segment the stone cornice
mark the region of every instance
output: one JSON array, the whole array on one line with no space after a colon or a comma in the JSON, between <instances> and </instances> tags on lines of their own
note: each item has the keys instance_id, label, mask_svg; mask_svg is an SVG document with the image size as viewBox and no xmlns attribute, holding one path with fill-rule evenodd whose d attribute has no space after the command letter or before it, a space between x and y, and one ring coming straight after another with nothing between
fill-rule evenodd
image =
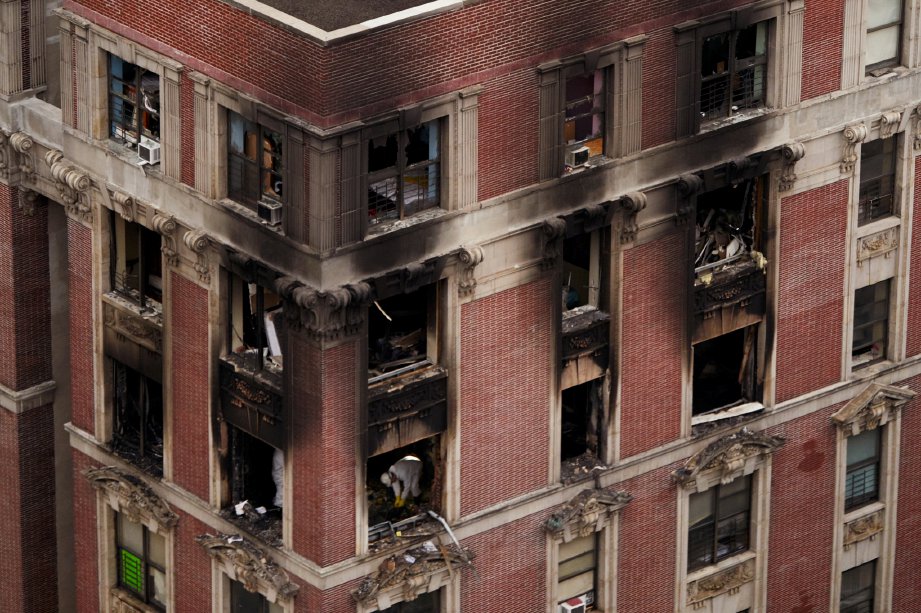
<instances>
[{"instance_id":1,"label":"stone cornice","mask_svg":"<svg viewBox=\"0 0 921 613\"><path fill-rule=\"evenodd\" d=\"M0 384L0 408L14 413L20 414L32 409L47 406L53 403L55 395L56 383L52 379L26 389L17 391L8 388Z\"/></svg>"},{"instance_id":2,"label":"stone cornice","mask_svg":"<svg viewBox=\"0 0 921 613\"><path fill-rule=\"evenodd\" d=\"M567 502L557 511L550 516L543 524L545 530L554 537L568 542L575 538L587 536L608 526L610 516L619 511L633 499L632 495L624 491L611 491L599 488L584 490Z\"/></svg>"},{"instance_id":3,"label":"stone cornice","mask_svg":"<svg viewBox=\"0 0 921 613\"><path fill-rule=\"evenodd\" d=\"M860 393L832 415L832 421L848 436L855 435L866 430L872 430L891 421L902 408L907 403L916 396L915 392L907 388L870 382Z\"/></svg>"},{"instance_id":4,"label":"stone cornice","mask_svg":"<svg viewBox=\"0 0 921 613\"><path fill-rule=\"evenodd\" d=\"M697 479L703 473L713 471L721 484L726 484L743 474L748 460L771 454L785 444L785 438L743 428L736 433L717 439L701 451L689 458L683 467L672 472L673 479L683 487L690 489L697 487Z\"/></svg>"},{"instance_id":5,"label":"stone cornice","mask_svg":"<svg viewBox=\"0 0 921 613\"><path fill-rule=\"evenodd\" d=\"M94 488L110 498L110 503L118 512L123 513L133 522L142 522L149 525L153 522L158 528L157 533L173 528L178 522L179 516L170 509L166 502L156 495L142 479L112 466L84 470L83 474Z\"/></svg>"},{"instance_id":6,"label":"stone cornice","mask_svg":"<svg viewBox=\"0 0 921 613\"><path fill-rule=\"evenodd\" d=\"M289 601L299 592L299 586L291 582L287 573L271 560L263 550L247 539L238 535L216 534L201 534L194 539L203 546L209 555L220 563L231 578L242 583L248 591L264 594L270 601Z\"/></svg>"}]
</instances>

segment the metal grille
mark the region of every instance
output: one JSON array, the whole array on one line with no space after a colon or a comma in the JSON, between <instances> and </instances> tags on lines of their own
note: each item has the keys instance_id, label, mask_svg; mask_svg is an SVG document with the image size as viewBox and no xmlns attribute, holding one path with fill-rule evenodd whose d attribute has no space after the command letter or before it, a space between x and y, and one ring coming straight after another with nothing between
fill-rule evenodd
<instances>
[{"instance_id":1,"label":"metal grille","mask_svg":"<svg viewBox=\"0 0 921 613\"><path fill-rule=\"evenodd\" d=\"M119 548L119 570L120 584L134 592L143 598L146 597L144 578L143 560L139 557L124 548Z\"/></svg>"},{"instance_id":2,"label":"metal grille","mask_svg":"<svg viewBox=\"0 0 921 613\"><path fill-rule=\"evenodd\" d=\"M845 510L850 510L876 500L878 497L878 464L874 463L873 464L848 471L846 479L845 500Z\"/></svg>"}]
</instances>

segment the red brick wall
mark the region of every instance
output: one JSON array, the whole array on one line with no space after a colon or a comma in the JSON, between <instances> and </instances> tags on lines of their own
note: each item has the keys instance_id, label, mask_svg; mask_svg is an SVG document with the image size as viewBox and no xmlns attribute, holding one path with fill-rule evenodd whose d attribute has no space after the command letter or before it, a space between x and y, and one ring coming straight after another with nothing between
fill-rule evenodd
<instances>
[{"instance_id":1,"label":"red brick wall","mask_svg":"<svg viewBox=\"0 0 921 613\"><path fill-rule=\"evenodd\" d=\"M285 511L304 521L294 521L292 540L294 551L324 566L355 555L355 524L356 466L358 447L357 373L363 365L358 364L359 351L358 340L352 339L325 350L296 331L290 331L289 352L285 355L285 369L298 375L291 377L291 426L294 432L290 463L293 483L293 500L285 505Z\"/></svg>"},{"instance_id":2,"label":"red brick wall","mask_svg":"<svg viewBox=\"0 0 921 613\"><path fill-rule=\"evenodd\" d=\"M848 181L844 180L785 198L781 202L779 247L780 273L778 297L776 399L781 402L839 381L841 377L842 328L848 198Z\"/></svg>"},{"instance_id":3,"label":"red brick wall","mask_svg":"<svg viewBox=\"0 0 921 613\"><path fill-rule=\"evenodd\" d=\"M22 390L51 379L50 301L47 220L47 208L42 198L36 205L33 215L25 215L20 208L20 190L0 182L0 384L14 390Z\"/></svg>"},{"instance_id":4,"label":"red brick wall","mask_svg":"<svg viewBox=\"0 0 921 613\"><path fill-rule=\"evenodd\" d=\"M207 526L191 516L180 514L180 520L176 527L173 541L175 567L172 575L175 582L175 600L177 613L200 613L212 610L211 595L211 559L205 549L194 540L197 536L207 533L216 534L215 530Z\"/></svg>"},{"instance_id":5,"label":"red brick wall","mask_svg":"<svg viewBox=\"0 0 921 613\"><path fill-rule=\"evenodd\" d=\"M642 88L643 104L642 145L644 149L675 140L676 105L677 51L673 32L670 27L662 30L651 32L645 46L643 62Z\"/></svg>"},{"instance_id":6,"label":"red brick wall","mask_svg":"<svg viewBox=\"0 0 921 613\"><path fill-rule=\"evenodd\" d=\"M462 545L471 549L475 555L476 576L468 571L463 571L461 586L461 611L501 612L506 611L537 612L546 610L547 536L541 524L549 514L543 513L528 516L464 540Z\"/></svg>"},{"instance_id":7,"label":"red brick wall","mask_svg":"<svg viewBox=\"0 0 921 613\"><path fill-rule=\"evenodd\" d=\"M617 613L638 613L665 612L674 610L676 556L677 546L676 542L678 526L677 509L678 490L669 475L678 465L664 467L618 484L617 489L626 491L635 497L621 512L617 578L618 593L617 602Z\"/></svg>"},{"instance_id":8,"label":"red brick wall","mask_svg":"<svg viewBox=\"0 0 921 613\"><path fill-rule=\"evenodd\" d=\"M845 2L841 0L812 0L806 3L804 19L801 99L805 100L823 95L840 89Z\"/></svg>"},{"instance_id":9,"label":"red brick wall","mask_svg":"<svg viewBox=\"0 0 921 613\"><path fill-rule=\"evenodd\" d=\"M621 430L621 457L625 458L675 440L680 436L682 413L682 357L689 349L686 331L688 309L686 296L689 283L686 227L682 227L669 235L625 251L623 256L622 379L620 426ZM650 375L655 372L655 394L649 394Z\"/></svg>"},{"instance_id":10,"label":"red brick wall","mask_svg":"<svg viewBox=\"0 0 921 613\"><path fill-rule=\"evenodd\" d=\"M181 160L181 179L183 183L194 187L195 181L195 128L194 105L194 82L181 72L179 86L180 92Z\"/></svg>"},{"instance_id":11,"label":"red brick wall","mask_svg":"<svg viewBox=\"0 0 921 613\"><path fill-rule=\"evenodd\" d=\"M209 500L209 452L211 437L209 429L210 416L209 373L212 364L209 359L208 308L208 291L178 274L171 272L170 317L172 395L173 481L205 501Z\"/></svg>"},{"instance_id":12,"label":"red brick wall","mask_svg":"<svg viewBox=\"0 0 921 613\"><path fill-rule=\"evenodd\" d=\"M93 333L92 321L93 303L91 230L78 222L68 218L68 259L70 339L71 397L72 422L78 427L91 433L95 433L94 422L94 392L93 388L94 372Z\"/></svg>"},{"instance_id":13,"label":"red brick wall","mask_svg":"<svg viewBox=\"0 0 921 613\"><path fill-rule=\"evenodd\" d=\"M99 466L78 451L73 450L73 473L74 549L75 561L76 609L77 613L99 613L99 584L98 565L96 495L95 491L83 475L82 471Z\"/></svg>"},{"instance_id":14,"label":"red brick wall","mask_svg":"<svg viewBox=\"0 0 921 613\"><path fill-rule=\"evenodd\" d=\"M906 356L913 356L921 353L921 156L915 158L914 180L914 195L913 216L914 224L910 249L910 270L908 294L908 312L906 350Z\"/></svg>"},{"instance_id":15,"label":"red brick wall","mask_svg":"<svg viewBox=\"0 0 921 613\"><path fill-rule=\"evenodd\" d=\"M772 467L768 569L768 611L772 613L803 613L829 611L830 570L832 561L835 504L836 456L836 431L830 420L830 415L839 409L839 405L820 410L796 420L768 430L767 434L784 436L787 440L785 446L773 454Z\"/></svg>"},{"instance_id":16,"label":"red brick wall","mask_svg":"<svg viewBox=\"0 0 921 613\"><path fill-rule=\"evenodd\" d=\"M918 579L918 564L921 559L921 439L917 436L921 423L921 376L899 383L899 385L907 385L920 395L904 407L902 412L896 538L892 611L901 612L921 611L921 583Z\"/></svg>"},{"instance_id":17,"label":"red brick wall","mask_svg":"<svg viewBox=\"0 0 921 613\"><path fill-rule=\"evenodd\" d=\"M357 588L361 580L356 580L322 591L306 583L299 581L292 577L292 581L299 585L300 589L294 601L295 613L313 613L317 612L330 613L353 613L356 609L356 604L350 592Z\"/></svg>"},{"instance_id":18,"label":"red brick wall","mask_svg":"<svg viewBox=\"0 0 921 613\"><path fill-rule=\"evenodd\" d=\"M460 418L461 513L466 515L544 486L548 483L550 397L552 303L559 298L549 276L539 280L464 304L461 309Z\"/></svg>"}]
</instances>

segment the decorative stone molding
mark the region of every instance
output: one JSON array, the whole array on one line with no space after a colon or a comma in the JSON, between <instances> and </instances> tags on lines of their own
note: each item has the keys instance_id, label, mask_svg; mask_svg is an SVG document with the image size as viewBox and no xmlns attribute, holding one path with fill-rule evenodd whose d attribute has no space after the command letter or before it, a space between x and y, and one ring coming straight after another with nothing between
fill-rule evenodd
<instances>
[{"instance_id":1,"label":"decorative stone molding","mask_svg":"<svg viewBox=\"0 0 921 613\"><path fill-rule=\"evenodd\" d=\"M204 534L198 536L194 539L207 550L209 555L219 563L231 578L243 584L248 591L263 594L270 601L288 601L298 594L299 586L290 581L288 574L268 558L264 551L247 539L239 536L219 533L218 535Z\"/></svg>"},{"instance_id":2,"label":"decorative stone molding","mask_svg":"<svg viewBox=\"0 0 921 613\"><path fill-rule=\"evenodd\" d=\"M9 143L9 135L0 129L0 179L7 180L9 177L9 163L10 156L7 147Z\"/></svg>"},{"instance_id":3,"label":"decorative stone molding","mask_svg":"<svg viewBox=\"0 0 921 613\"><path fill-rule=\"evenodd\" d=\"M190 250L196 254L196 261L193 266L198 275L200 280L204 283L210 283L211 279L210 268L208 258L208 248L212 242L211 238L204 230L195 230L186 232L183 236L183 241Z\"/></svg>"},{"instance_id":4,"label":"decorative stone molding","mask_svg":"<svg viewBox=\"0 0 921 613\"><path fill-rule=\"evenodd\" d=\"M682 225L686 223L690 216L693 210L692 200L703 186L703 180L698 174L689 173L679 177L676 185L678 192L675 219L677 225Z\"/></svg>"},{"instance_id":5,"label":"decorative stone molding","mask_svg":"<svg viewBox=\"0 0 921 613\"><path fill-rule=\"evenodd\" d=\"M481 246L473 245L471 246L462 246L457 254L458 260L461 265L458 281L458 291L460 296L467 296L473 293L477 285L477 281L474 275L475 269L484 260L484 252Z\"/></svg>"},{"instance_id":6,"label":"decorative stone molding","mask_svg":"<svg viewBox=\"0 0 921 613\"><path fill-rule=\"evenodd\" d=\"M639 212L646 208L647 202L647 198L645 194L640 192L631 192L621 198L621 204L624 212L623 219L623 224L620 238L621 244L633 243L636 239L638 231L637 217Z\"/></svg>"},{"instance_id":7,"label":"decorative stone molding","mask_svg":"<svg viewBox=\"0 0 921 613\"><path fill-rule=\"evenodd\" d=\"M116 587L110 590L111 604L110 613L158 613L158 609L149 606L139 601L125 591Z\"/></svg>"},{"instance_id":8,"label":"decorative stone molding","mask_svg":"<svg viewBox=\"0 0 921 613\"><path fill-rule=\"evenodd\" d=\"M744 428L738 432L718 439L687 460L684 467L675 470L672 474L673 479L685 489L697 489L697 481L702 473L711 471L721 484L727 484L746 473L745 468L749 460L771 454L785 444L784 437L772 436Z\"/></svg>"},{"instance_id":9,"label":"decorative stone molding","mask_svg":"<svg viewBox=\"0 0 921 613\"><path fill-rule=\"evenodd\" d=\"M59 150L51 149L46 152L44 159L50 170L51 176L64 204L66 212L70 215L87 222L91 221L92 210L87 193L92 184L88 175L72 167L64 158L63 153Z\"/></svg>"},{"instance_id":10,"label":"decorative stone molding","mask_svg":"<svg viewBox=\"0 0 921 613\"><path fill-rule=\"evenodd\" d=\"M111 505L119 512L124 514L133 522L154 523L164 530L173 528L179 520L178 515L171 511L168 505L140 479L116 467L108 466L85 470L83 474L94 488L108 497Z\"/></svg>"},{"instance_id":11,"label":"decorative stone molding","mask_svg":"<svg viewBox=\"0 0 921 613\"><path fill-rule=\"evenodd\" d=\"M179 256L174 235L178 225L174 217L165 215L159 212L155 212L151 220L152 229L159 233L163 238L161 247L161 251L168 264L172 266L177 266L179 262Z\"/></svg>"},{"instance_id":12,"label":"decorative stone molding","mask_svg":"<svg viewBox=\"0 0 921 613\"><path fill-rule=\"evenodd\" d=\"M544 529L553 536L565 542L600 531L608 525L610 516L619 511L633 499L632 495L624 491L611 491L598 488L584 490L562 506L560 510L552 514L543 524Z\"/></svg>"},{"instance_id":13,"label":"decorative stone molding","mask_svg":"<svg viewBox=\"0 0 921 613\"><path fill-rule=\"evenodd\" d=\"M876 257L881 256L888 258L892 253L898 249L899 243L899 227L896 226L858 239L857 250L857 266L861 267L866 260Z\"/></svg>"},{"instance_id":14,"label":"decorative stone molding","mask_svg":"<svg viewBox=\"0 0 921 613\"><path fill-rule=\"evenodd\" d=\"M19 193L19 198L18 207L23 214L30 217L34 215L39 194L35 191L23 188L20 188Z\"/></svg>"},{"instance_id":15,"label":"decorative stone molding","mask_svg":"<svg viewBox=\"0 0 921 613\"><path fill-rule=\"evenodd\" d=\"M34 142L30 135L23 132L16 132L11 135L9 139L11 147L18 153L20 158L19 167L24 179L29 182L33 181L35 177L35 164L32 150L34 146Z\"/></svg>"},{"instance_id":16,"label":"decorative stone molding","mask_svg":"<svg viewBox=\"0 0 921 613\"><path fill-rule=\"evenodd\" d=\"M542 261L541 265L543 269L548 270L554 268L558 260L562 257L563 241L566 231L566 222L564 218L560 217L554 217L544 221L542 225Z\"/></svg>"},{"instance_id":17,"label":"decorative stone molding","mask_svg":"<svg viewBox=\"0 0 921 613\"><path fill-rule=\"evenodd\" d=\"M133 223L137 221L138 213L138 208L136 200L131 196L122 192L113 190L113 199L117 205L117 211L122 218L129 223Z\"/></svg>"},{"instance_id":18,"label":"decorative stone molding","mask_svg":"<svg viewBox=\"0 0 921 613\"><path fill-rule=\"evenodd\" d=\"M921 106L917 106L915 110L915 120L914 131L913 148L916 150L921 150Z\"/></svg>"},{"instance_id":19,"label":"decorative stone molding","mask_svg":"<svg viewBox=\"0 0 921 613\"><path fill-rule=\"evenodd\" d=\"M687 585L687 604L696 609L703 608L705 601L725 593L735 593L745 584L754 580L755 572L755 559L751 558L729 568L722 570L703 578L692 581Z\"/></svg>"},{"instance_id":20,"label":"decorative stone molding","mask_svg":"<svg viewBox=\"0 0 921 613\"><path fill-rule=\"evenodd\" d=\"M853 173L858 157L856 151L858 144L864 141L868 134L867 125L860 123L846 127L843 132L843 136L845 140L844 152L840 166L840 173L845 174Z\"/></svg>"},{"instance_id":21,"label":"decorative stone molding","mask_svg":"<svg viewBox=\"0 0 921 613\"><path fill-rule=\"evenodd\" d=\"M892 111L883 113L880 119L880 137L884 139L889 138L896 134L901 121L902 115L901 111Z\"/></svg>"},{"instance_id":22,"label":"decorative stone molding","mask_svg":"<svg viewBox=\"0 0 921 613\"><path fill-rule=\"evenodd\" d=\"M364 309L371 300L372 292L370 285L364 282L348 285L329 291L318 291L303 284L291 277L281 277L275 281L275 291L285 299L286 320L292 329L304 331L317 340L330 341L356 334L360 331L364 316Z\"/></svg>"},{"instance_id":23,"label":"decorative stone molding","mask_svg":"<svg viewBox=\"0 0 921 613\"><path fill-rule=\"evenodd\" d=\"M915 397L916 393L908 388L898 387L876 383L869 383L864 390L832 415L832 420L843 432L847 436L853 436L867 430L872 430L887 423L895 418L897 414L907 402Z\"/></svg>"},{"instance_id":24,"label":"decorative stone molding","mask_svg":"<svg viewBox=\"0 0 921 613\"><path fill-rule=\"evenodd\" d=\"M792 189L797 179L795 168L796 163L804 157L805 153L805 147L803 143L794 143L785 144L781 149L781 153L783 161L782 173L779 182L779 191L788 191Z\"/></svg>"},{"instance_id":25,"label":"decorative stone molding","mask_svg":"<svg viewBox=\"0 0 921 613\"><path fill-rule=\"evenodd\" d=\"M874 512L863 516L846 523L844 527L843 544L845 550L849 549L850 546L861 541L874 538L884 530L884 509L879 509Z\"/></svg>"}]
</instances>

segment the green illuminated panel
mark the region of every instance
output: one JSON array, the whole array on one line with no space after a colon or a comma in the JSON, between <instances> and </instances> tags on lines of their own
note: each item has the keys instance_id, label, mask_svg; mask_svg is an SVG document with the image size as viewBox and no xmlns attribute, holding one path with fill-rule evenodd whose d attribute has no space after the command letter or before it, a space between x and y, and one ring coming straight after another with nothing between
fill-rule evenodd
<instances>
[{"instance_id":1,"label":"green illuminated panel","mask_svg":"<svg viewBox=\"0 0 921 613\"><path fill-rule=\"evenodd\" d=\"M130 552L124 549L120 549L120 581L121 585L130 589L142 597L145 595L144 582L143 563L142 559Z\"/></svg>"}]
</instances>

